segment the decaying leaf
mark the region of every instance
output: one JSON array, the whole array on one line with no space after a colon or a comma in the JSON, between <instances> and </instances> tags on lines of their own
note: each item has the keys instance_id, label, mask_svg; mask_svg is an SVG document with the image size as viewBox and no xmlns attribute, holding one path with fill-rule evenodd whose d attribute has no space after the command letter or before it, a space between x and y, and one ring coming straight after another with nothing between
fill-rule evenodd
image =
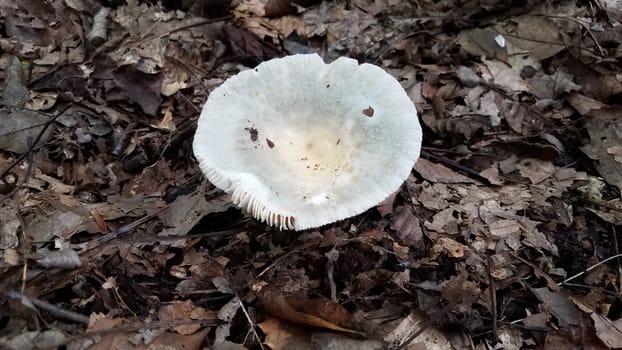
<instances>
[{"instance_id":1,"label":"decaying leaf","mask_svg":"<svg viewBox=\"0 0 622 350\"><path fill-rule=\"evenodd\" d=\"M499 58L504 59L508 56L505 48L498 45L495 38L499 33L491 29L486 29L476 28L468 31L462 31L458 37L458 42L463 49L473 55L478 57Z\"/></svg>"},{"instance_id":2,"label":"decaying leaf","mask_svg":"<svg viewBox=\"0 0 622 350\"><path fill-rule=\"evenodd\" d=\"M9 66L4 69L8 74L4 83L4 87L0 102L3 106L0 109L0 149L10 152L21 153L26 152L30 147L34 147L34 140L41 133L45 131L41 138L41 142L48 140L53 129L45 126L50 118L44 115L28 109L23 109L29 94L28 88L26 86L25 74L21 63L18 58L14 57L10 60Z\"/></svg>"},{"instance_id":3,"label":"decaying leaf","mask_svg":"<svg viewBox=\"0 0 622 350\"><path fill-rule=\"evenodd\" d=\"M580 324L581 314L569 297L568 293L562 290L558 291L552 291L547 287L543 287L541 288L534 288L532 290L541 302L549 307L551 314L557 318L561 325L567 327Z\"/></svg>"},{"instance_id":4,"label":"decaying leaf","mask_svg":"<svg viewBox=\"0 0 622 350\"><path fill-rule=\"evenodd\" d=\"M425 179L433 183L478 183L474 180L456 172L439 163L433 163L425 159L419 159L415 165L414 169Z\"/></svg>"},{"instance_id":5,"label":"decaying leaf","mask_svg":"<svg viewBox=\"0 0 622 350\"><path fill-rule=\"evenodd\" d=\"M210 310L200 307L195 306L190 300L183 302L179 301L163 306L158 312L158 317L163 321L168 321L172 323L176 321L207 320L216 320L216 314ZM178 333L186 335L193 334L202 328L202 324L189 322L185 325L174 326L173 329Z\"/></svg>"},{"instance_id":6,"label":"decaying leaf","mask_svg":"<svg viewBox=\"0 0 622 350\"><path fill-rule=\"evenodd\" d=\"M423 238L423 234L421 230L420 223L417 217L405 206L401 206L395 211L391 225L391 228L397 231L397 237L407 246L414 244L420 245Z\"/></svg>"},{"instance_id":7,"label":"decaying leaf","mask_svg":"<svg viewBox=\"0 0 622 350\"><path fill-rule=\"evenodd\" d=\"M389 333L382 339L393 347L397 347L407 345L410 347L422 346L427 349L445 350L449 350L453 349L449 340L443 331L435 327L428 325L429 321L428 317L420 311L414 310L406 317ZM411 340L409 344L402 344L406 340L410 340L412 335L419 333L416 338Z\"/></svg>"},{"instance_id":8,"label":"decaying leaf","mask_svg":"<svg viewBox=\"0 0 622 350\"><path fill-rule=\"evenodd\" d=\"M204 194L200 190L192 194L180 196L165 210L157 214L166 227L160 234L164 236L178 236L187 234L204 216L210 213L217 213L227 210L231 205L228 197L224 196L215 198L210 201L206 200Z\"/></svg>"},{"instance_id":9,"label":"decaying leaf","mask_svg":"<svg viewBox=\"0 0 622 350\"><path fill-rule=\"evenodd\" d=\"M329 301L319 301L323 306L319 309L315 306L309 305L316 302L308 300L303 304L299 298L294 303L290 300L276 288L263 282L257 282L251 287L267 312L273 315L295 323L301 324L354 334L362 334L355 330L346 328L334 323L335 320L344 321L344 317L339 317L338 315L348 315L347 311ZM333 311L327 313L322 313L327 307L340 310L338 314ZM313 314L302 312L297 310L304 310L307 312L315 312ZM337 315L339 319L329 320Z\"/></svg>"},{"instance_id":10,"label":"decaying leaf","mask_svg":"<svg viewBox=\"0 0 622 350\"><path fill-rule=\"evenodd\" d=\"M265 343L272 349L279 350L284 350L294 348L304 350L313 350L316 348L312 342L311 344L310 336L305 328L301 327L300 326L276 317L268 316L267 319L258 325L266 335Z\"/></svg>"},{"instance_id":11,"label":"decaying leaf","mask_svg":"<svg viewBox=\"0 0 622 350\"><path fill-rule=\"evenodd\" d=\"M622 347L618 302L617 226L622 225L620 123L622 87L620 52L622 17L619 0L583 2L525 0L518 7L507 1L286 0L122 1L68 0L64 1L0 0L3 28L0 47L0 288L22 291L47 303L0 302L0 314L11 316L0 339L0 348L65 347L69 349L157 348L272 349L483 349L489 346L507 349L602 349ZM407 91L424 126L425 159L419 160L403 186L375 208L349 219L296 234L270 229L231 206L231 200L203 181L190 146L200 109L224 80L263 61L297 53L317 53L327 63L343 56L386 70ZM275 150L284 147L265 127L248 126L239 136ZM372 121L383 112L376 100L353 105L347 95L341 102L363 120ZM304 96L290 96L286 93L264 102L271 108ZM271 284L254 295L247 288L259 275ZM88 326L66 321L66 315L91 318ZM351 169L354 179L367 169ZM305 87L309 79L289 82ZM48 132L34 139L49 121Z\"/></svg>"},{"instance_id":12,"label":"decaying leaf","mask_svg":"<svg viewBox=\"0 0 622 350\"><path fill-rule=\"evenodd\" d=\"M592 116L587 122L585 127L589 135L588 143L581 147L581 150L592 159L596 161L595 165L602 177L610 184L622 189L622 163L616 161L615 154L606 151L612 147L621 145L622 125L619 116L622 111L619 107L612 107L610 108L603 108L592 111Z\"/></svg>"}]
</instances>

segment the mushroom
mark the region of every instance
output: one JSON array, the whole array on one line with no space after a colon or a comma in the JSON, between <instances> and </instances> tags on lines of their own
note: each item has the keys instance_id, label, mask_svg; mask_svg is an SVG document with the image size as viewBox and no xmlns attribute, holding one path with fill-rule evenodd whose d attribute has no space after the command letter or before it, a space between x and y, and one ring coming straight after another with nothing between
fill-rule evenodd
<instances>
[{"instance_id":1,"label":"mushroom","mask_svg":"<svg viewBox=\"0 0 622 350\"><path fill-rule=\"evenodd\" d=\"M422 134L415 107L397 80L379 67L342 57L327 65L317 54L299 54L263 62L253 69L245 70L230 78L212 92L202 110L193 143L194 153L204 174L217 187L232 195L233 202L260 220L278 228L300 230L321 226L359 214L378 204L399 188L409 174L420 153Z\"/></svg>"}]
</instances>

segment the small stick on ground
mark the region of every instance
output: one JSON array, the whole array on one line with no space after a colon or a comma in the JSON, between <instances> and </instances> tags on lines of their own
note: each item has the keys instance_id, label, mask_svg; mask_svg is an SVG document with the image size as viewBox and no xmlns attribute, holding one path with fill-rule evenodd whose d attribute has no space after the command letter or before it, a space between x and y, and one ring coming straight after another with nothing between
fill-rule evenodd
<instances>
[{"instance_id":1,"label":"small stick on ground","mask_svg":"<svg viewBox=\"0 0 622 350\"><path fill-rule=\"evenodd\" d=\"M72 311L66 310L43 300L36 298L27 296L21 293L14 291L8 291L4 293L8 298L21 302L25 302L29 303L38 308L46 311L59 318L78 323L85 324L89 324L89 317Z\"/></svg>"},{"instance_id":2,"label":"small stick on ground","mask_svg":"<svg viewBox=\"0 0 622 350\"><path fill-rule=\"evenodd\" d=\"M491 270L492 260L491 256L488 256L487 263L487 271L489 279L489 288L491 307L492 328L492 332L493 340L497 343L499 339L498 336L497 313L496 288L494 278L492 275Z\"/></svg>"},{"instance_id":3,"label":"small stick on ground","mask_svg":"<svg viewBox=\"0 0 622 350\"><path fill-rule=\"evenodd\" d=\"M71 103L63 108L45 122L44 126L34 139L28 139L28 147L27 151L23 153L13 161L9 167L3 170L0 174L0 179L4 179L5 176L16 166L23 160L28 157L29 162L27 176L23 179L21 183L14 188L11 192L0 199L0 204L6 199L11 197L13 193L23 185L27 180L29 176L33 166L33 152L38 143L41 139L47 130L57 118L70 108Z\"/></svg>"},{"instance_id":4,"label":"small stick on ground","mask_svg":"<svg viewBox=\"0 0 622 350\"><path fill-rule=\"evenodd\" d=\"M256 326L247 311L239 296L237 296L239 305L249 324L251 330L259 345L262 350L266 350L265 349L262 342L260 337L259 336L256 331Z\"/></svg>"}]
</instances>

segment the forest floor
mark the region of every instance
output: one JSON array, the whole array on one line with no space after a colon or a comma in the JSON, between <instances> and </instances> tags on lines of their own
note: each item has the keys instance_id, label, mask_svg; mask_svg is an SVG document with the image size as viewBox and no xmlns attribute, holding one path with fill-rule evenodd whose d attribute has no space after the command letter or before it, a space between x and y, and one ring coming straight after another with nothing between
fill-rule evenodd
<instances>
[{"instance_id":1,"label":"forest floor","mask_svg":"<svg viewBox=\"0 0 622 350\"><path fill-rule=\"evenodd\" d=\"M622 229L622 1L333 0L301 0L295 7L282 0L187 1L0 0L0 297L0 348L14 349L486 349L622 349ZM314 51L329 62L343 55L382 67L400 82L418 109L424 133L422 155L402 187L386 201L360 215L318 229L299 232L280 231L255 220L232 204L230 198L205 180L192 153L192 139L200 111L210 92L233 74L275 57Z\"/></svg>"}]
</instances>

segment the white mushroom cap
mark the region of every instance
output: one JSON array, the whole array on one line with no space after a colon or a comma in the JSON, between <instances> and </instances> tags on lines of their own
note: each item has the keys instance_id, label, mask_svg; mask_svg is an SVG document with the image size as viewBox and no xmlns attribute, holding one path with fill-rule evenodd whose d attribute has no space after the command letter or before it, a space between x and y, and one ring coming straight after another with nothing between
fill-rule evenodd
<instances>
[{"instance_id":1,"label":"white mushroom cap","mask_svg":"<svg viewBox=\"0 0 622 350\"><path fill-rule=\"evenodd\" d=\"M415 107L398 82L381 68L368 64L358 64L354 59L340 58L327 65L317 54L307 55L295 55L263 62L254 69L243 71L229 79L211 93L201 113L193 146L202 171L215 186L231 194L234 203L268 224L284 229L300 230L317 227L359 214L379 203L399 188L410 172L420 153L422 134Z\"/></svg>"}]
</instances>

